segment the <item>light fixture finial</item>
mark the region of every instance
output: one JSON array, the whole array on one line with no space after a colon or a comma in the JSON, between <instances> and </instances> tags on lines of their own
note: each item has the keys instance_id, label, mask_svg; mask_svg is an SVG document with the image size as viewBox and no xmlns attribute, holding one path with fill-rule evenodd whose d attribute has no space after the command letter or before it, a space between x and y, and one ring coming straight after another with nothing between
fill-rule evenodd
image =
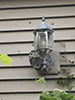
<instances>
[{"instance_id":1,"label":"light fixture finial","mask_svg":"<svg viewBox=\"0 0 75 100\"><path fill-rule=\"evenodd\" d=\"M42 21L45 21L45 15L43 13Z\"/></svg>"}]
</instances>

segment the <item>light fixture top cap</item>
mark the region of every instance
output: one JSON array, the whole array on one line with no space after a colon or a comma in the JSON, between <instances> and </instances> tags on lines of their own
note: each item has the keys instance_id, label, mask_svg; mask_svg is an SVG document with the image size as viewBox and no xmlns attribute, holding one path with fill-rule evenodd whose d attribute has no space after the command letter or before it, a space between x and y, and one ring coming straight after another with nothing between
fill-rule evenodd
<instances>
[{"instance_id":1,"label":"light fixture top cap","mask_svg":"<svg viewBox=\"0 0 75 100\"><path fill-rule=\"evenodd\" d=\"M42 23L35 29L33 33L36 33L37 31L44 30L48 30L52 33L55 31L45 23L45 19L44 14L42 18Z\"/></svg>"}]
</instances>

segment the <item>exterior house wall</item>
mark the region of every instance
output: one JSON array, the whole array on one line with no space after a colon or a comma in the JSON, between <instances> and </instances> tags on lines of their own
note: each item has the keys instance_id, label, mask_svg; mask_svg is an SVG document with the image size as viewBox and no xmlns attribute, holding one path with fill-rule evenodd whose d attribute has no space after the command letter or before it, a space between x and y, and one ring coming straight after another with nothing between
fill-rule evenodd
<instances>
[{"instance_id":1,"label":"exterior house wall","mask_svg":"<svg viewBox=\"0 0 75 100\"><path fill-rule=\"evenodd\" d=\"M35 69L33 69L29 62L28 55L31 50L35 48L32 46L33 42L33 30L37 28L37 27L41 22L42 15L44 14L46 18L46 23L55 30L54 33L54 50L58 51L61 55L64 55L65 53L64 48L60 42L62 42L66 44L66 46L67 58L71 60L75 60L75 0L3 0L1 1L0 2L0 53L5 53L9 55L14 61L11 65L11 67L8 66L4 64L0 63L0 99L3 100L36 100L38 99L39 93L41 93L43 89L40 83L35 84L35 79L42 77L45 77L47 81L46 86L46 90L51 91L52 91L56 88L63 89L67 91L67 87L65 85L64 87L57 84L57 81L59 77L65 77L64 73L61 72L60 74L56 75L39 75ZM65 60L61 57L60 60L60 67L63 68L67 68L67 64ZM75 63L73 66L71 63L71 69L72 73L75 73ZM70 84L75 86L75 80ZM75 88L73 88L72 92L75 93Z\"/></svg>"}]
</instances>

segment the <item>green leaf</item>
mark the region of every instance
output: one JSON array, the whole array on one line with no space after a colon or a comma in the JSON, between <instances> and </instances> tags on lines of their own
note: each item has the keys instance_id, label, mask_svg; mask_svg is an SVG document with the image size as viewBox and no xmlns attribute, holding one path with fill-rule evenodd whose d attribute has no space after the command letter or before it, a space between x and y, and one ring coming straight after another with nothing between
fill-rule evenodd
<instances>
[{"instance_id":1,"label":"green leaf","mask_svg":"<svg viewBox=\"0 0 75 100\"><path fill-rule=\"evenodd\" d=\"M35 81L35 83L40 82L44 85L46 82L43 76L41 79L40 77L40 79Z\"/></svg>"},{"instance_id":2,"label":"green leaf","mask_svg":"<svg viewBox=\"0 0 75 100\"><path fill-rule=\"evenodd\" d=\"M55 96L53 97L57 99L55 100L75 100L75 96L71 94L67 93L63 90L55 89L53 93L51 93Z\"/></svg>"},{"instance_id":3,"label":"green leaf","mask_svg":"<svg viewBox=\"0 0 75 100\"><path fill-rule=\"evenodd\" d=\"M47 91L43 92L40 94L40 100L57 100L57 99L50 96L49 93L50 92L45 92Z\"/></svg>"},{"instance_id":4,"label":"green leaf","mask_svg":"<svg viewBox=\"0 0 75 100\"><path fill-rule=\"evenodd\" d=\"M69 78L74 78L74 74L73 74L69 76L71 77Z\"/></svg>"},{"instance_id":5,"label":"green leaf","mask_svg":"<svg viewBox=\"0 0 75 100\"><path fill-rule=\"evenodd\" d=\"M74 97L74 95L67 93L69 94L62 94L60 95L62 99L63 100L75 100Z\"/></svg>"},{"instance_id":6,"label":"green leaf","mask_svg":"<svg viewBox=\"0 0 75 100\"><path fill-rule=\"evenodd\" d=\"M59 84L61 84L65 82L65 79L63 77L59 77L59 80L56 82Z\"/></svg>"},{"instance_id":7,"label":"green leaf","mask_svg":"<svg viewBox=\"0 0 75 100\"><path fill-rule=\"evenodd\" d=\"M61 93L64 93L65 95L66 92L62 90L56 89L55 89L52 94L55 96L53 97L59 97Z\"/></svg>"},{"instance_id":8,"label":"green leaf","mask_svg":"<svg viewBox=\"0 0 75 100\"><path fill-rule=\"evenodd\" d=\"M71 92L71 91L74 86L69 86L68 89L69 92Z\"/></svg>"},{"instance_id":9,"label":"green leaf","mask_svg":"<svg viewBox=\"0 0 75 100\"><path fill-rule=\"evenodd\" d=\"M10 66L11 66L11 61L14 61L6 54L1 54L0 57L1 62L6 64Z\"/></svg>"}]
</instances>

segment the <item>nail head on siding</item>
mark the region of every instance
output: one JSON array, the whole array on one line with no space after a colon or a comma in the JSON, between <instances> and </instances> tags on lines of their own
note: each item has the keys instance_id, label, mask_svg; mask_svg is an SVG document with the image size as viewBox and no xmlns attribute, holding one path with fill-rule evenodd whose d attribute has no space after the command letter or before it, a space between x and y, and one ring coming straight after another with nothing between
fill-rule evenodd
<instances>
[{"instance_id":1,"label":"nail head on siding","mask_svg":"<svg viewBox=\"0 0 75 100\"><path fill-rule=\"evenodd\" d=\"M19 49L18 52L20 52Z\"/></svg>"},{"instance_id":2,"label":"nail head on siding","mask_svg":"<svg viewBox=\"0 0 75 100\"><path fill-rule=\"evenodd\" d=\"M31 24L31 22L28 23Z\"/></svg>"},{"instance_id":3,"label":"nail head on siding","mask_svg":"<svg viewBox=\"0 0 75 100\"><path fill-rule=\"evenodd\" d=\"M51 24L54 25L54 23Z\"/></svg>"}]
</instances>

